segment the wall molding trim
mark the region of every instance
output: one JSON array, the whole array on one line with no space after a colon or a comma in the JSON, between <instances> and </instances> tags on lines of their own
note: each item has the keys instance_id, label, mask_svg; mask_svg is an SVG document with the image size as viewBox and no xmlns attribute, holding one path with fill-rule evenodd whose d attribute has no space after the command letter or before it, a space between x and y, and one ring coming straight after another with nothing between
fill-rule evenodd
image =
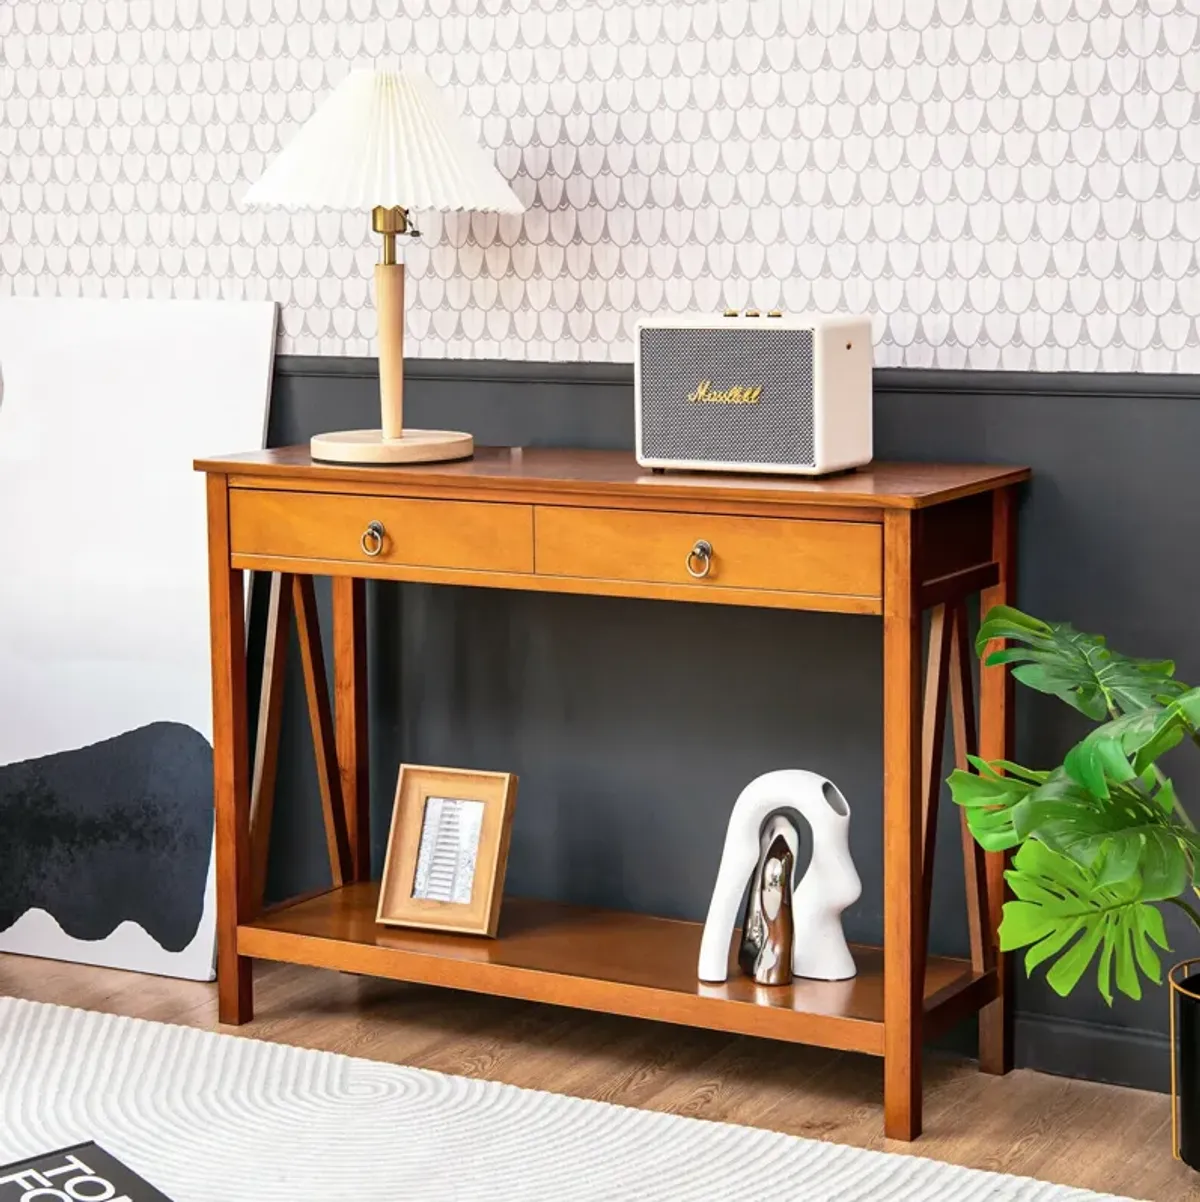
<instances>
[{"instance_id":1,"label":"wall molding trim","mask_svg":"<svg viewBox=\"0 0 1200 1202\"><path fill-rule=\"evenodd\" d=\"M1019 1011L1015 1015L1015 1046L1017 1066L1043 1072L1164 1093L1169 1091L1170 1046L1167 1034Z\"/></svg>"},{"instance_id":2,"label":"wall molding trim","mask_svg":"<svg viewBox=\"0 0 1200 1202\"><path fill-rule=\"evenodd\" d=\"M633 384L633 368L631 364L599 362L580 362L560 363L541 361L406 358L404 364L405 380L446 382L521 383L583 385L610 385ZM325 356L281 354L276 356L275 369L278 375L290 377L335 377L345 379L378 379L378 359L374 357Z\"/></svg>"},{"instance_id":3,"label":"wall molding trim","mask_svg":"<svg viewBox=\"0 0 1200 1202\"><path fill-rule=\"evenodd\" d=\"M893 394L1008 396L1036 395L1053 398L1098 397L1141 400L1200 399L1200 376L1159 373L1053 373L888 367L874 370L875 390L882 395ZM405 361L405 376L409 380L450 383L465 382L553 385L633 385L633 366L625 363L412 358ZM275 372L284 377L363 379L378 378L378 358L281 354L276 357Z\"/></svg>"},{"instance_id":4,"label":"wall molding trim","mask_svg":"<svg viewBox=\"0 0 1200 1202\"><path fill-rule=\"evenodd\" d=\"M1200 398L1200 376L1162 373L1104 373L988 371L964 369L880 368L873 373L877 392L899 394L972 394L1009 397L1033 395L1056 398L1098 397L1135 400Z\"/></svg>"}]
</instances>

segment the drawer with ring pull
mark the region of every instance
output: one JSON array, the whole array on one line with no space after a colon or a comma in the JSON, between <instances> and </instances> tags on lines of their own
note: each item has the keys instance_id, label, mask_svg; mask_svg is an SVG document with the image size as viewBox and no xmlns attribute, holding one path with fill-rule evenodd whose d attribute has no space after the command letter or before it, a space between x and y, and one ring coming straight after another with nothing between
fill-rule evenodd
<instances>
[{"instance_id":1,"label":"drawer with ring pull","mask_svg":"<svg viewBox=\"0 0 1200 1202\"><path fill-rule=\"evenodd\" d=\"M281 491L235 488L230 491L230 531L232 554L268 558L520 573L533 571L532 509L530 505Z\"/></svg>"},{"instance_id":2,"label":"drawer with ring pull","mask_svg":"<svg viewBox=\"0 0 1200 1202\"><path fill-rule=\"evenodd\" d=\"M882 584L882 534L879 525L853 522L538 506L535 512L535 549L538 574L679 585L880 597Z\"/></svg>"}]
</instances>

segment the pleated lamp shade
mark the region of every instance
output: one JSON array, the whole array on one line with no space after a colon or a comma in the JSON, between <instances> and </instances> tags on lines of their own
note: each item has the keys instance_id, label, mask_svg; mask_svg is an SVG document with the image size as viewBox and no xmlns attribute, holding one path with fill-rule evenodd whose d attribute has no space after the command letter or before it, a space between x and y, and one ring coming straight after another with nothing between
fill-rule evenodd
<instances>
[{"instance_id":1,"label":"pleated lamp shade","mask_svg":"<svg viewBox=\"0 0 1200 1202\"><path fill-rule=\"evenodd\" d=\"M497 170L489 155L474 141L446 96L425 76L413 73L357 70L343 80L248 191L243 202L253 205L277 205L289 208L346 210L401 207L407 210L471 210L518 214L525 208Z\"/></svg>"}]
</instances>

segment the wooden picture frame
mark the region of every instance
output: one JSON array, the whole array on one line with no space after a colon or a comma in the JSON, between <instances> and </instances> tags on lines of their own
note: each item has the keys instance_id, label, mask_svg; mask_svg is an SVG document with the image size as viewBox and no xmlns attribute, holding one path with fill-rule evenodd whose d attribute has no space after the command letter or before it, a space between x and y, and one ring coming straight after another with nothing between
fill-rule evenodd
<instances>
[{"instance_id":1,"label":"wooden picture frame","mask_svg":"<svg viewBox=\"0 0 1200 1202\"><path fill-rule=\"evenodd\" d=\"M514 774L404 764L400 769L377 910L379 924L424 928L494 937L497 931L518 778Z\"/></svg>"}]
</instances>

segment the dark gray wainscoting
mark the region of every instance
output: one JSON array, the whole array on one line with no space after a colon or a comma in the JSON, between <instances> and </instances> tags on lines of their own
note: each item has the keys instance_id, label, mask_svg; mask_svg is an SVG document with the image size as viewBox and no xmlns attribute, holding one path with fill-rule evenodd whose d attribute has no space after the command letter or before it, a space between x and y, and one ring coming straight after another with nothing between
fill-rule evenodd
<instances>
[{"instance_id":1,"label":"dark gray wainscoting","mask_svg":"<svg viewBox=\"0 0 1200 1202\"><path fill-rule=\"evenodd\" d=\"M443 587L374 585L370 592L373 812L376 865L380 864L397 764L403 760L518 771L521 777L509 871L510 891L702 919L716 867L728 811L739 789L758 772L785 766L812 767L837 780L854 808L853 849L865 885L862 900L846 917L852 937L878 941L881 929L879 646L878 619ZM1200 474L1200 378L1182 377L883 370L876 373L876 445L879 458L1027 463L1036 473L1021 502L1021 605L1107 634L1114 645L1137 654L1175 656L1182 677L1200 682L1200 557L1195 552ZM414 362L407 365L407 424L471 430L479 443L629 448L633 437L631 368L616 365ZM1087 983L1067 1000L1022 973L1018 985L1018 1062L1051 1071L1158 1088L1167 1087L1166 993L1108 1008ZM270 434L273 446L304 441L315 431L377 425L375 361L282 356L277 363ZM273 897L319 885L326 873L299 673L292 669L270 882ZM1065 707L1024 691L1018 699L1018 756L1034 766L1056 759L1084 728ZM955 811L946 801L932 935L935 951L967 950ZM1200 768L1193 750L1171 767L1183 796L1200 799ZM1177 954L1193 953L1198 939L1167 915Z\"/></svg>"}]
</instances>

